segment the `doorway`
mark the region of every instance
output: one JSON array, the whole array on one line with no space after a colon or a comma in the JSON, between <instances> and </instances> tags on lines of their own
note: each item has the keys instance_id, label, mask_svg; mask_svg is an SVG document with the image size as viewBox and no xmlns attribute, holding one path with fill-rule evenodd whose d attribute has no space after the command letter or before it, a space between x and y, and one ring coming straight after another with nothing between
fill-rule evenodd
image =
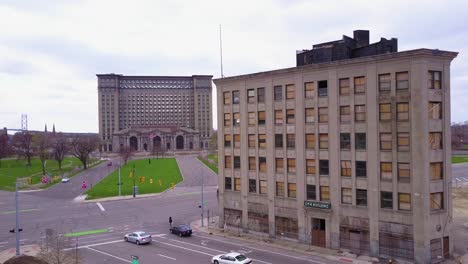
<instances>
[{"instance_id":1,"label":"doorway","mask_svg":"<svg viewBox=\"0 0 468 264\"><path fill-rule=\"evenodd\" d=\"M313 246L326 247L326 228L325 223L326 225L325 219L313 218L312 219L312 227L311 238L312 244Z\"/></svg>"}]
</instances>

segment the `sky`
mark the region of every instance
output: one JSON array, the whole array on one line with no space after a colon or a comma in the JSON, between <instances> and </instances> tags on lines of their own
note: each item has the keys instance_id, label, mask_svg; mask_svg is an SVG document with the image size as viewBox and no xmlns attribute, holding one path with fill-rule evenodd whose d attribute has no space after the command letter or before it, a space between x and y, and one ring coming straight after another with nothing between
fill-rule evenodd
<instances>
[{"instance_id":1,"label":"sky","mask_svg":"<svg viewBox=\"0 0 468 264\"><path fill-rule=\"evenodd\" d=\"M219 25L222 24L224 76L230 76L295 66L295 50L311 49L313 44L341 39L342 35L352 36L353 29L369 29L372 43L382 38L398 38L399 51L421 48L439 49L460 52L451 67L451 102L452 122L461 122L468 119L468 1L378 1L291 0L181 1L133 0L129 1L109 0L0 0L0 127L21 128L21 114L28 114L28 129L41 131L46 123L50 129L54 123L58 131L75 132L98 132L97 82L96 73L117 73L127 75L181 75L212 74L216 79L220 77ZM214 104L214 121L217 112Z\"/></svg>"}]
</instances>

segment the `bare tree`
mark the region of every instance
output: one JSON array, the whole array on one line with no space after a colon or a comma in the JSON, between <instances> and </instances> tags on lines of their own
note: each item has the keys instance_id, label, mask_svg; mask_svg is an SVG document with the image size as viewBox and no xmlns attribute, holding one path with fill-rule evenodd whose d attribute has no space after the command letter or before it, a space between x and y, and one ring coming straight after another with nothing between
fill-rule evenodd
<instances>
[{"instance_id":1,"label":"bare tree","mask_svg":"<svg viewBox=\"0 0 468 264\"><path fill-rule=\"evenodd\" d=\"M63 169L62 168L62 162L69 151L70 147L67 143L66 138L60 132L53 137L51 146L52 150L53 158L58 162L59 170Z\"/></svg>"},{"instance_id":2,"label":"bare tree","mask_svg":"<svg viewBox=\"0 0 468 264\"><path fill-rule=\"evenodd\" d=\"M127 164L127 161L133 156L134 152L133 148L132 148L129 146L124 146L120 148L119 155L124 162L124 164Z\"/></svg>"},{"instance_id":3,"label":"bare tree","mask_svg":"<svg viewBox=\"0 0 468 264\"><path fill-rule=\"evenodd\" d=\"M7 135L6 130L3 134L3 132L0 132L0 168L1 166L1 159L5 158L12 154L12 149L11 142L10 144L8 133Z\"/></svg>"},{"instance_id":4,"label":"bare tree","mask_svg":"<svg viewBox=\"0 0 468 264\"><path fill-rule=\"evenodd\" d=\"M43 133L37 134L33 136L33 147L39 158L41 162L42 172L44 176L46 173L45 163L47 159L49 159L51 155L51 151L50 136L45 132Z\"/></svg>"},{"instance_id":5,"label":"bare tree","mask_svg":"<svg viewBox=\"0 0 468 264\"><path fill-rule=\"evenodd\" d=\"M210 138L209 147L210 150L217 150L218 146L218 143L217 130L214 130Z\"/></svg>"},{"instance_id":6,"label":"bare tree","mask_svg":"<svg viewBox=\"0 0 468 264\"><path fill-rule=\"evenodd\" d=\"M451 137L452 147L455 149L459 149L463 148L463 144L467 144L468 138L468 124L466 123L455 123L451 125L452 139Z\"/></svg>"},{"instance_id":7,"label":"bare tree","mask_svg":"<svg viewBox=\"0 0 468 264\"><path fill-rule=\"evenodd\" d=\"M25 158L27 161L27 165L31 167L31 159L34 155L33 140L32 141L33 137L31 133L25 132L20 132L15 134L13 138L13 144L16 154L21 158Z\"/></svg>"},{"instance_id":8,"label":"bare tree","mask_svg":"<svg viewBox=\"0 0 468 264\"><path fill-rule=\"evenodd\" d=\"M37 257L43 260L50 264L78 264L83 263L82 258L78 251L77 244L73 245L73 239L64 237L58 234L52 229L47 229L45 238L41 242L41 250ZM75 246L75 248L72 247Z\"/></svg>"},{"instance_id":9,"label":"bare tree","mask_svg":"<svg viewBox=\"0 0 468 264\"><path fill-rule=\"evenodd\" d=\"M71 147L71 151L72 155L79 159L83 165L83 169L87 169L90 154L95 150L97 149L99 141L99 138L96 136L82 135L80 136L76 136L76 137L72 139Z\"/></svg>"}]
</instances>

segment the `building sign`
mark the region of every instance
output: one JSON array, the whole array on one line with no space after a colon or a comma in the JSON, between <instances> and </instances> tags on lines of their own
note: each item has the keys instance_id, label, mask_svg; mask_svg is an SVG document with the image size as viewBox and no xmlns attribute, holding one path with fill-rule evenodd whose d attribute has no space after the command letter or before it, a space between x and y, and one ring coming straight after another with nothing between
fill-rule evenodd
<instances>
[{"instance_id":1,"label":"building sign","mask_svg":"<svg viewBox=\"0 0 468 264\"><path fill-rule=\"evenodd\" d=\"M311 201L304 201L304 206L306 207L322 209L331 209L331 204L329 202Z\"/></svg>"}]
</instances>

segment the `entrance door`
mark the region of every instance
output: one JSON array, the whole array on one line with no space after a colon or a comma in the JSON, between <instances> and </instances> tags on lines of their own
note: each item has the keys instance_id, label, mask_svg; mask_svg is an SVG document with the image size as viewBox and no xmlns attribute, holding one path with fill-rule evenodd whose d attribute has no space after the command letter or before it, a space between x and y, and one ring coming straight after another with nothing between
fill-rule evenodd
<instances>
[{"instance_id":1,"label":"entrance door","mask_svg":"<svg viewBox=\"0 0 468 264\"><path fill-rule=\"evenodd\" d=\"M312 230L311 235L312 245L316 246L325 247L326 247L326 234L325 219L313 218L312 219Z\"/></svg>"},{"instance_id":2,"label":"entrance door","mask_svg":"<svg viewBox=\"0 0 468 264\"><path fill-rule=\"evenodd\" d=\"M443 240L443 250L444 258L448 259L450 257L449 246L449 237L444 237Z\"/></svg>"},{"instance_id":3,"label":"entrance door","mask_svg":"<svg viewBox=\"0 0 468 264\"><path fill-rule=\"evenodd\" d=\"M360 231L356 230L349 230L350 244L351 252L356 254L360 254L360 247L361 235Z\"/></svg>"}]
</instances>

